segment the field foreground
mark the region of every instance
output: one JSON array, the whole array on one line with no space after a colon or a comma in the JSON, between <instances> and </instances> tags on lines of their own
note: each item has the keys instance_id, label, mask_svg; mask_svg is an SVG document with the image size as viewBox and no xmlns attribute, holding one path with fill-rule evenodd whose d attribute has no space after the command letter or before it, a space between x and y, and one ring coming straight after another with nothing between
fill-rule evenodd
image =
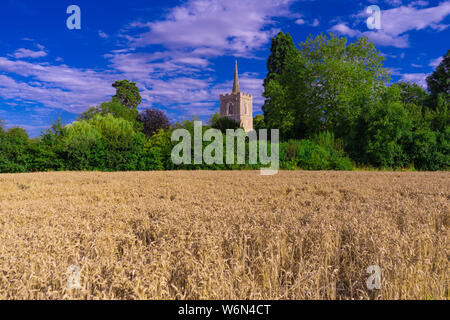
<instances>
[{"instance_id":1,"label":"field foreground","mask_svg":"<svg viewBox=\"0 0 450 320\"><path fill-rule=\"evenodd\" d=\"M448 229L450 189L450 173L320 172L283 172L271 177L261 177L258 171L210 172L206 171L111 173L52 173L0 175L0 299L306 299L449 299L449 276L448 251L450 247ZM381 290L368 290L366 268L371 265L377 265L382 269ZM70 265L80 266L80 289L67 289L68 269Z\"/></svg>"}]
</instances>

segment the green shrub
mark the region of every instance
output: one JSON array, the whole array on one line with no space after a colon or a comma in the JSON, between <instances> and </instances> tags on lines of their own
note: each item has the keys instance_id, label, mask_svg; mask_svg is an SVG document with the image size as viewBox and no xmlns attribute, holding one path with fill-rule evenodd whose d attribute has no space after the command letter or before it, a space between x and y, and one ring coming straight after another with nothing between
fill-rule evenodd
<instances>
[{"instance_id":1,"label":"green shrub","mask_svg":"<svg viewBox=\"0 0 450 320\"><path fill-rule=\"evenodd\" d=\"M110 114L105 115L107 116L95 115L92 119L75 122L68 130L67 135L64 139L67 163L67 169L74 170L137 170L145 167L145 161L141 160L144 155L145 136L139 132L135 132L132 123L122 118L116 118Z\"/></svg>"},{"instance_id":2,"label":"green shrub","mask_svg":"<svg viewBox=\"0 0 450 320\"><path fill-rule=\"evenodd\" d=\"M400 102L387 102L385 103L377 103L370 107L361 116L358 120L357 125L353 128L352 137L348 147L352 158L358 162L384 168L388 167L397 168L406 166L411 162L405 149L406 142L410 140L412 131L412 122L407 112Z\"/></svg>"},{"instance_id":3,"label":"green shrub","mask_svg":"<svg viewBox=\"0 0 450 320\"><path fill-rule=\"evenodd\" d=\"M212 117L211 122L211 127L219 130L225 133L227 129L236 129L240 128L240 123L233 119L228 117L220 117L217 113Z\"/></svg>"},{"instance_id":4,"label":"green shrub","mask_svg":"<svg viewBox=\"0 0 450 320\"><path fill-rule=\"evenodd\" d=\"M20 128L12 128L8 130L4 130L0 124L0 173L16 173L28 171L32 157L30 153L30 148L31 142L25 130Z\"/></svg>"},{"instance_id":5,"label":"green shrub","mask_svg":"<svg viewBox=\"0 0 450 320\"><path fill-rule=\"evenodd\" d=\"M446 131L442 132L437 132L427 128L418 130L413 133L409 148L409 152L415 168L421 170L429 170L433 171L437 170L448 169L450 165L449 143L450 139L450 127L447 127Z\"/></svg>"},{"instance_id":6,"label":"green shrub","mask_svg":"<svg viewBox=\"0 0 450 320\"><path fill-rule=\"evenodd\" d=\"M290 170L298 168L305 170L352 170L353 168L352 161L346 156L344 152L336 148L333 134L326 132L317 135L311 140L306 139L302 140L291 140L281 143L280 148L280 164L281 168Z\"/></svg>"}]
</instances>

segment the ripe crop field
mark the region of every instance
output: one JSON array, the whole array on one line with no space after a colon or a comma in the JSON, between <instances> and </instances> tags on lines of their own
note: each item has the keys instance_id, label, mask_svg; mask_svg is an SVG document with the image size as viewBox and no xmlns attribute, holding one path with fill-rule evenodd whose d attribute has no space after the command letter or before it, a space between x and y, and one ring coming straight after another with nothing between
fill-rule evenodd
<instances>
[{"instance_id":1,"label":"ripe crop field","mask_svg":"<svg viewBox=\"0 0 450 320\"><path fill-rule=\"evenodd\" d=\"M168 172L92 173L73 172L0 175L0 299L449 299L449 223L450 173L348 172L280 172L274 176L260 176L258 171L174 171ZM381 268L381 289L368 290L366 268L375 264ZM78 265L80 289L67 289L68 267Z\"/></svg>"}]
</instances>

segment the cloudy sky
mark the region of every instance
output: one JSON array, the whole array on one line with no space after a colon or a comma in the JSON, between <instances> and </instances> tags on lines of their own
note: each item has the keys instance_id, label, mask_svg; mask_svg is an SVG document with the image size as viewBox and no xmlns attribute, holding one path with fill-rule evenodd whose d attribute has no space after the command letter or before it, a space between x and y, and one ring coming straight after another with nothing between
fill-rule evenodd
<instances>
[{"instance_id":1,"label":"cloudy sky","mask_svg":"<svg viewBox=\"0 0 450 320\"><path fill-rule=\"evenodd\" d=\"M425 85L424 79L432 72L450 47L450 1L367 0L363 1L342 0L338 1L302 0L191 0L180 1L120 0L51 0L0 0L0 117L8 127L20 126L36 137L60 116L65 123L71 123L81 111L110 99L115 90L110 85L116 80L127 78L137 82L143 98L141 108L152 107L164 109L172 120L181 120L198 115L205 120L218 109L219 94L231 91L234 65L234 60L238 59L242 91L254 94L254 113L260 112L262 103L262 82L266 74L266 60L269 53L271 39L280 29L291 34L296 44L302 42L310 34L333 32L355 39L367 35L386 58L385 66L391 69L394 81L406 80ZM366 23L368 16L365 9L374 3L382 9L381 30L369 30ZM77 4L81 10L81 30L69 30L66 25L68 5Z\"/></svg>"}]
</instances>

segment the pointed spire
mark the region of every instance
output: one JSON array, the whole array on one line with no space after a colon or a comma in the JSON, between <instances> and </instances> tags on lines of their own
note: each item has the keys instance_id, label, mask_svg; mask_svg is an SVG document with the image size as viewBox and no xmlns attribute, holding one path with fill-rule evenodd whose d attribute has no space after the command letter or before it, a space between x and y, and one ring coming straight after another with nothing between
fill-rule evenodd
<instances>
[{"instance_id":1,"label":"pointed spire","mask_svg":"<svg viewBox=\"0 0 450 320\"><path fill-rule=\"evenodd\" d=\"M234 78L233 89L232 93L239 93L240 91L239 80L238 76L238 72L237 59L235 62L235 71Z\"/></svg>"}]
</instances>

